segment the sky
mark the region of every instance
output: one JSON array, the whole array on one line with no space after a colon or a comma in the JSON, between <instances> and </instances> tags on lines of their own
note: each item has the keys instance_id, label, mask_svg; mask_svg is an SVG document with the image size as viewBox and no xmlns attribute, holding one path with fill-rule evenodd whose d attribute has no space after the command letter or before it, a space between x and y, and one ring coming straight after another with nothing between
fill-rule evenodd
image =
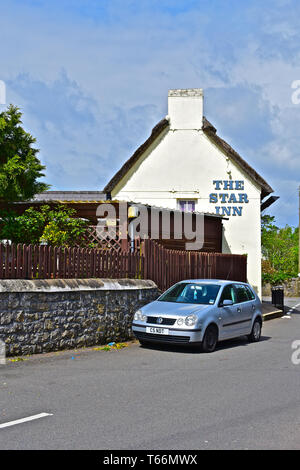
<instances>
[{"instance_id":1,"label":"sky","mask_svg":"<svg viewBox=\"0 0 300 470\"><path fill-rule=\"evenodd\" d=\"M51 190L102 190L111 177L149 135L152 129L167 113L167 92L173 88L204 88L204 113L217 129L219 134L269 183L280 198L267 212L276 217L277 224L298 226L298 188L300 184L300 94L295 87L300 87L300 2L296 0L145 0L0 0L0 79L6 84L6 104L13 103L22 109L24 126L37 140L40 161L46 165L46 182L52 185ZM0 112L7 108L0 104Z\"/></svg>"}]
</instances>

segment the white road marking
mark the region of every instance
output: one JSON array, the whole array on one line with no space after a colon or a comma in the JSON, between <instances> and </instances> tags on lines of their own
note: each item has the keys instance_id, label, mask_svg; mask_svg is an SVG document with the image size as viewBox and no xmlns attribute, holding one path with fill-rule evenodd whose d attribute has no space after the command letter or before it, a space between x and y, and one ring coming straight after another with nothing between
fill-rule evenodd
<instances>
[{"instance_id":1,"label":"white road marking","mask_svg":"<svg viewBox=\"0 0 300 470\"><path fill-rule=\"evenodd\" d=\"M290 310L283 316L281 317L284 318L289 318L290 320L291 316L290 316L296 308L300 306L300 303L290 308Z\"/></svg>"},{"instance_id":2,"label":"white road marking","mask_svg":"<svg viewBox=\"0 0 300 470\"><path fill-rule=\"evenodd\" d=\"M12 421L6 423L0 424L0 429L3 428L8 427L26 422L49 416L53 416L53 414L45 413L41 413L36 415L35 415Z\"/></svg>"}]
</instances>

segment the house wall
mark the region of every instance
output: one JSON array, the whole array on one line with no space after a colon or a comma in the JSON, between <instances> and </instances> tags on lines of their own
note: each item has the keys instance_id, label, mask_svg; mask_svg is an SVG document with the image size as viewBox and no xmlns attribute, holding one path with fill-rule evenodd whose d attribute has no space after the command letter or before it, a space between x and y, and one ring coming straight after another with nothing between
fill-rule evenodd
<instances>
[{"instance_id":1,"label":"house wall","mask_svg":"<svg viewBox=\"0 0 300 470\"><path fill-rule=\"evenodd\" d=\"M223 253L248 254L248 280L260 296L261 294L261 268L260 217L261 190L259 186L218 148L201 129L180 129L172 128L172 116L170 122L170 127L158 141L152 144L145 155L140 159L115 188L111 195L115 199L139 202L176 209L178 199L197 200L196 211L216 213L217 210L222 211L224 207L230 208L237 207L241 214L230 215L227 220L223 220ZM242 203L226 203L222 202L214 203L210 198L210 194L217 194L219 198L219 193L235 194L236 198L241 194L246 194ZM242 181L243 189L216 190L215 180Z\"/></svg>"}]
</instances>

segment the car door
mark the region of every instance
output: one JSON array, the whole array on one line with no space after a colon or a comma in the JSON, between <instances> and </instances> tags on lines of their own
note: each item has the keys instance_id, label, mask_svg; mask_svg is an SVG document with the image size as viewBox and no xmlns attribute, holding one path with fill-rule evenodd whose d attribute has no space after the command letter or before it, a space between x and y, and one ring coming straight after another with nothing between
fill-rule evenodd
<instances>
[{"instance_id":1,"label":"car door","mask_svg":"<svg viewBox=\"0 0 300 470\"><path fill-rule=\"evenodd\" d=\"M242 335L241 330L242 312L240 304L237 301L237 292L234 284L227 284L223 289L218 306L219 312L219 329L220 339L227 339ZM223 304L224 300L230 300L234 303L232 305L224 306Z\"/></svg>"},{"instance_id":2,"label":"car door","mask_svg":"<svg viewBox=\"0 0 300 470\"><path fill-rule=\"evenodd\" d=\"M251 299L250 294L248 290L246 285L242 284L235 284L234 286L236 291L237 299L237 305L240 310L240 317L241 315L240 324L240 333L241 335L245 334L249 334L249 330L251 330L251 323L253 312L253 302Z\"/></svg>"}]
</instances>

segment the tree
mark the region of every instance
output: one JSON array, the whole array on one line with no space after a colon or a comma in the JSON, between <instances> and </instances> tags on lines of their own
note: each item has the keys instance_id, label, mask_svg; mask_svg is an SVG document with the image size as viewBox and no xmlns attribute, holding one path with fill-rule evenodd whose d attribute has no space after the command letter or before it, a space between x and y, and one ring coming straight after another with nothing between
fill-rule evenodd
<instances>
[{"instance_id":1,"label":"tree","mask_svg":"<svg viewBox=\"0 0 300 470\"><path fill-rule=\"evenodd\" d=\"M30 199L36 194L49 189L49 185L38 181L39 178L44 176L43 171L45 168L37 157L39 150L31 146L37 141L33 136L25 131L21 126L22 122L21 120L22 114L17 107L10 105L6 111L0 113L0 200L7 202L12 202L26 200Z\"/></svg>"},{"instance_id":2,"label":"tree","mask_svg":"<svg viewBox=\"0 0 300 470\"><path fill-rule=\"evenodd\" d=\"M32 207L24 211L23 215L18 215L12 211L5 211L1 212L2 224L0 231L0 239L10 239L13 243L36 244L43 242L55 246L71 246L85 244L82 236L86 230L88 222L82 219L74 218L76 211L59 204L56 208L52 209L47 205L43 205L39 210Z\"/></svg>"},{"instance_id":3,"label":"tree","mask_svg":"<svg viewBox=\"0 0 300 470\"><path fill-rule=\"evenodd\" d=\"M263 281L274 283L283 281L297 276L298 272L298 249L299 251L298 237L299 229L287 225L281 229L275 225L275 217L267 215L262 216L262 231L261 235L262 241L262 275Z\"/></svg>"}]
</instances>

